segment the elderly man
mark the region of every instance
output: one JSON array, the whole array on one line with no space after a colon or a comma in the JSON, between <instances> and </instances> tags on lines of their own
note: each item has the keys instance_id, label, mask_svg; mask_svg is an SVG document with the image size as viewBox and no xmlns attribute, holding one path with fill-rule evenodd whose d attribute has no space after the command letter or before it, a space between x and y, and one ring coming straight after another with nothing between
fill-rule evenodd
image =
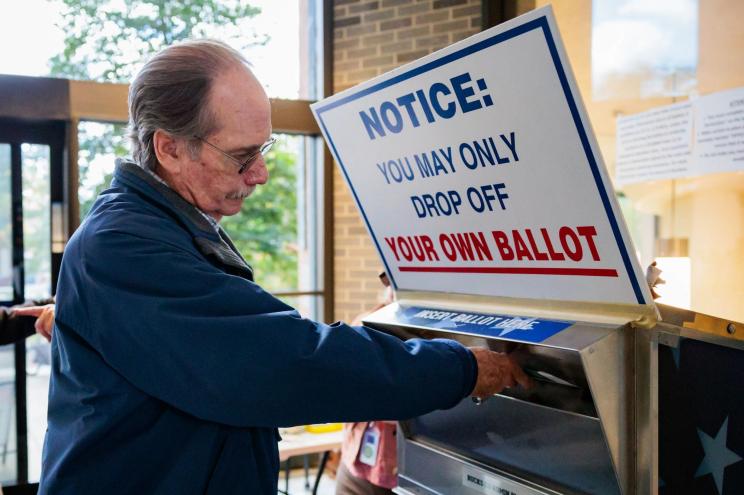
<instances>
[{"instance_id":1,"label":"elderly man","mask_svg":"<svg viewBox=\"0 0 744 495\"><path fill-rule=\"evenodd\" d=\"M129 102L134 161L118 161L111 188L103 192L66 248L59 279L47 437L44 449L40 494L276 494L278 465L277 426L322 422L409 418L440 408L451 407L470 394L484 396L528 380L507 356L479 349L470 350L448 340L404 342L368 328L311 322L253 282L253 273L218 223L223 216L239 213L243 200L269 179L262 154L271 144L270 101L238 52L214 41L196 41L167 48L149 61L131 84Z\"/></svg>"}]
</instances>

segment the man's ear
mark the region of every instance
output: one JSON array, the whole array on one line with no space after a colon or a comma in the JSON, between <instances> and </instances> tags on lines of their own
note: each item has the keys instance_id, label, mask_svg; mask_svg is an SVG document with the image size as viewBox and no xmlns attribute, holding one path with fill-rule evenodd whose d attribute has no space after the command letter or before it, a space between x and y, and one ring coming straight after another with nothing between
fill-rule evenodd
<instances>
[{"instance_id":1,"label":"man's ear","mask_svg":"<svg viewBox=\"0 0 744 495\"><path fill-rule=\"evenodd\" d=\"M161 166L171 175L178 174L181 170L185 150L178 139L158 128L153 135L153 146L156 157Z\"/></svg>"}]
</instances>

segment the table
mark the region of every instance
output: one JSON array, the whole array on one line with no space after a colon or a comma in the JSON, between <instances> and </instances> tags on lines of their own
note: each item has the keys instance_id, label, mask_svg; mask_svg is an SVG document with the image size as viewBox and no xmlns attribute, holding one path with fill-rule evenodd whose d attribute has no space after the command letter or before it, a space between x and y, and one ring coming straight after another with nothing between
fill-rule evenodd
<instances>
[{"instance_id":1,"label":"table","mask_svg":"<svg viewBox=\"0 0 744 495\"><path fill-rule=\"evenodd\" d=\"M283 435L282 441L279 442L279 455L280 461L287 461L291 457L316 453L322 453L322 456L316 477L312 493L316 495L318 488L330 451L340 449L342 443L343 435L343 431L337 431L325 433L312 433L304 431L299 433L288 433ZM287 466L285 478L285 489L283 493L287 494L288 490L289 470Z\"/></svg>"}]
</instances>

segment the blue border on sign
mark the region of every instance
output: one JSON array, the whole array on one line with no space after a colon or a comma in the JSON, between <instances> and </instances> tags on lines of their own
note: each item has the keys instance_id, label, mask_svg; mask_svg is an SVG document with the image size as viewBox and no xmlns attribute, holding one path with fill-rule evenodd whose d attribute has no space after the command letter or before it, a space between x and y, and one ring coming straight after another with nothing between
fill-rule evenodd
<instances>
[{"instance_id":1,"label":"blue border on sign","mask_svg":"<svg viewBox=\"0 0 744 495\"><path fill-rule=\"evenodd\" d=\"M316 108L319 120L329 144L333 150L369 231L380 254L393 287L397 290L397 285L385 257L343 163L326 127L321 114L332 109L437 68L454 61L536 29L542 29L573 119L606 213L634 292L639 304L646 304L643 294L632 266L631 259L625 247L617 220L613 213L610 201L603 183L595 157L592 152L588 137L573 96L546 17L543 16L446 55L352 94Z\"/></svg>"}]
</instances>

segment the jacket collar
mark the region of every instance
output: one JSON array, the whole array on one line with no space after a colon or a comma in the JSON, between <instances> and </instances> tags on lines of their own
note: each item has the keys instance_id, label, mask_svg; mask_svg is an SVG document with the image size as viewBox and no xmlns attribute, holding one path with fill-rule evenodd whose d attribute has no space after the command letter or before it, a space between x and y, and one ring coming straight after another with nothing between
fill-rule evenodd
<instances>
[{"instance_id":1,"label":"jacket collar","mask_svg":"<svg viewBox=\"0 0 744 495\"><path fill-rule=\"evenodd\" d=\"M164 183L158 180L137 164L127 160L117 159L112 186L116 186L119 182L135 190L140 194L156 204L169 213L190 233L199 251L208 258L214 258L221 263L238 271L243 276L253 281L253 270L242 257L225 231L218 224L216 229L203 214Z\"/></svg>"}]
</instances>

